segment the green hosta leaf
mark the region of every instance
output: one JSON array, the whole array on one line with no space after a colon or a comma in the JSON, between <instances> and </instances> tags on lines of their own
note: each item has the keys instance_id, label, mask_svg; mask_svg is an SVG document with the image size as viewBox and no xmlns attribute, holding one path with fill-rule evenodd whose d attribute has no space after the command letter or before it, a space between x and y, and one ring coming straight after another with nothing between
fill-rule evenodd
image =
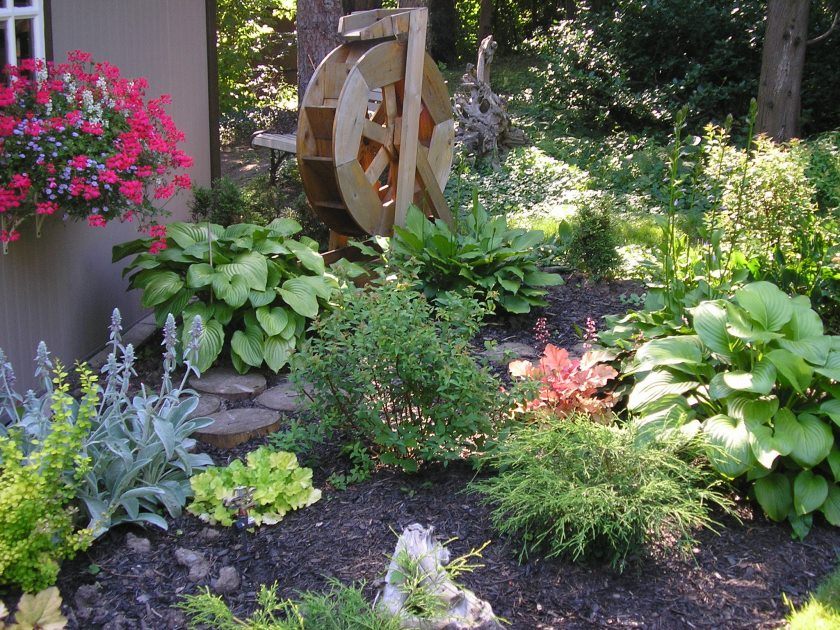
<instances>
[{"instance_id":1,"label":"green hosta leaf","mask_svg":"<svg viewBox=\"0 0 840 630\"><path fill-rule=\"evenodd\" d=\"M521 281L508 279L496 276L500 285L507 291L514 293L518 291L521 286Z\"/></svg>"},{"instance_id":2,"label":"green hosta leaf","mask_svg":"<svg viewBox=\"0 0 840 630\"><path fill-rule=\"evenodd\" d=\"M231 339L231 350L246 364L253 367L258 367L263 364L264 356L264 337L261 331L257 329L246 327L244 331L240 330L235 331Z\"/></svg>"},{"instance_id":3,"label":"green hosta leaf","mask_svg":"<svg viewBox=\"0 0 840 630\"><path fill-rule=\"evenodd\" d=\"M652 340L642 345L636 353L634 371L646 371L658 366L683 364L698 365L702 363L702 344L699 337L695 335L684 335Z\"/></svg>"},{"instance_id":4,"label":"green hosta leaf","mask_svg":"<svg viewBox=\"0 0 840 630\"><path fill-rule=\"evenodd\" d=\"M840 399L832 398L821 403L819 410L821 413L827 415L836 424L840 427Z\"/></svg>"},{"instance_id":5,"label":"green hosta leaf","mask_svg":"<svg viewBox=\"0 0 840 630\"><path fill-rule=\"evenodd\" d=\"M827 457L826 460L830 468L835 481L836 482L840 482L840 450L835 445Z\"/></svg>"},{"instance_id":6,"label":"green hosta leaf","mask_svg":"<svg viewBox=\"0 0 840 630\"><path fill-rule=\"evenodd\" d=\"M221 274L230 279L236 276L240 276L245 280L247 288L263 292L266 288L268 269L265 256L255 252L246 252L235 256L231 262L226 264L221 264L217 266L217 275Z\"/></svg>"},{"instance_id":7,"label":"green hosta leaf","mask_svg":"<svg viewBox=\"0 0 840 630\"><path fill-rule=\"evenodd\" d=\"M735 293L735 298L739 305L747 311L753 321L757 322L762 328L768 331L778 331L791 319L794 308L790 298L782 291L772 283L761 281L746 285Z\"/></svg>"},{"instance_id":8,"label":"green hosta leaf","mask_svg":"<svg viewBox=\"0 0 840 630\"><path fill-rule=\"evenodd\" d=\"M776 368L778 372L788 384L796 391L800 393L804 392L810 384L813 376L813 370L801 357L786 349L778 349L770 351L766 356L769 360Z\"/></svg>"},{"instance_id":9,"label":"green hosta leaf","mask_svg":"<svg viewBox=\"0 0 840 630\"><path fill-rule=\"evenodd\" d=\"M832 431L830 426L813 415L805 413L795 416L786 409L781 409L776 415L776 434L787 445L791 446L790 456L801 466L808 468L815 466L824 460L831 451L834 440Z\"/></svg>"},{"instance_id":10,"label":"green hosta leaf","mask_svg":"<svg viewBox=\"0 0 840 630\"><path fill-rule=\"evenodd\" d=\"M815 372L821 374L834 381L840 382L840 350L832 349L828 354L825 364L820 367L815 367Z\"/></svg>"},{"instance_id":11,"label":"green hosta leaf","mask_svg":"<svg viewBox=\"0 0 840 630\"><path fill-rule=\"evenodd\" d=\"M731 338L727 331L727 312L723 301L706 301L698 305L693 311L694 327L701 340L711 351L723 356L731 356Z\"/></svg>"},{"instance_id":12,"label":"green hosta leaf","mask_svg":"<svg viewBox=\"0 0 840 630\"><path fill-rule=\"evenodd\" d=\"M153 271L148 273L154 274L147 280L143 289L143 295L141 301L142 306L149 308L153 307L171 298L184 287L183 281L179 275L172 271L165 271L161 272Z\"/></svg>"},{"instance_id":13,"label":"green hosta leaf","mask_svg":"<svg viewBox=\"0 0 840 630\"><path fill-rule=\"evenodd\" d=\"M748 314L742 309L732 304L726 304L728 319L727 332L731 335L747 342L765 343L774 339L778 339L783 337L782 333L766 331L750 319Z\"/></svg>"},{"instance_id":14,"label":"green hosta leaf","mask_svg":"<svg viewBox=\"0 0 840 630\"><path fill-rule=\"evenodd\" d=\"M431 225L428 220L419 209L416 205L411 205L408 210L406 216L406 224L405 229L422 239L426 230L431 227Z\"/></svg>"},{"instance_id":15,"label":"green hosta leaf","mask_svg":"<svg viewBox=\"0 0 840 630\"><path fill-rule=\"evenodd\" d=\"M738 391L745 391L765 395L770 393L775 385L776 377L776 372L775 368L771 362L765 359L760 359L753 367L752 371L748 372L742 371L723 372L723 383L729 388Z\"/></svg>"},{"instance_id":16,"label":"green hosta leaf","mask_svg":"<svg viewBox=\"0 0 840 630\"><path fill-rule=\"evenodd\" d=\"M791 319L784 328L788 338L795 341L811 338L823 337L824 333L824 329L822 321L820 317L814 310L810 308L810 300L804 296L798 296L804 299L801 306L797 300L793 300L794 307Z\"/></svg>"},{"instance_id":17,"label":"green hosta leaf","mask_svg":"<svg viewBox=\"0 0 840 630\"><path fill-rule=\"evenodd\" d=\"M830 344L827 336L805 338L793 341L780 338L777 342L780 347L798 356L816 366L823 366L828 358Z\"/></svg>"},{"instance_id":18,"label":"green hosta leaf","mask_svg":"<svg viewBox=\"0 0 840 630\"><path fill-rule=\"evenodd\" d=\"M813 514L801 515L795 513L797 512L793 511L788 514L788 520L793 530L794 536L796 538L802 540L807 536L811 529L813 524Z\"/></svg>"},{"instance_id":19,"label":"green hosta leaf","mask_svg":"<svg viewBox=\"0 0 840 630\"><path fill-rule=\"evenodd\" d=\"M769 519L778 522L783 521L789 514L793 506L793 498L790 480L785 475L774 473L756 481L754 485L756 499Z\"/></svg>"},{"instance_id":20,"label":"green hosta leaf","mask_svg":"<svg viewBox=\"0 0 840 630\"><path fill-rule=\"evenodd\" d=\"M177 318L186 309L194 295L194 291L187 289L182 289L169 299L159 304L155 308L155 319L158 326L163 327L167 317L170 313Z\"/></svg>"},{"instance_id":21,"label":"green hosta leaf","mask_svg":"<svg viewBox=\"0 0 840 630\"><path fill-rule=\"evenodd\" d=\"M563 277L558 274L539 271L526 272L524 280L526 285L537 287L558 286L564 283Z\"/></svg>"},{"instance_id":22,"label":"green hosta leaf","mask_svg":"<svg viewBox=\"0 0 840 630\"><path fill-rule=\"evenodd\" d=\"M834 526L840 526L840 487L832 483L828 490L827 497L821 508L821 510L829 523Z\"/></svg>"},{"instance_id":23,"label":"green hosta leaf","mask_svg":"<svg viewBox=\"0 0 840 630\"><path fill-rule=\"evenodd\" d=\"M214 272L213 268L208 263L197 263L190 266L187 272L187 286L193 288L201 288L211 284L213 278Z\"/></svg>"},{"instance_id":24,"label":"green hosta leaf","mask_svg":"<svg viewBox=\"0 0 840 630\"><path fill-rule=\"evenodd\" d=\"M725 383L724 378L726 374L721 372L714 375L709 384L709 396L714 400L722 400L736 394L736 390L732 389Z\"/></svg>"},{"instance_id":25,"label":"green hosta leaf","mask_svg":"<svg viewBox=\"0 0 840 630\"><path fill-rule=\"evenodd\" d=\"M278 297L276 292L273 288L265 291L257 291L251 290L249 293L249 301L253 307L257 308L269 305Z\"/></svg>"},{"instance_id":26,"label":"green hosta leaf","mask_svg":"<svg viewBox=\"0 0 840 630\"><path fill-rule=\"evenodd\" d=\"M224 342L224 331L222 325L215 319L203 320L203 329L198 352L198 356L192 365L200 372L204 372L212 366L221 352ZM192 321L191 317L189 324L185 321L185 326L182 334L182 338L185 346L188 339Z\"/></svg>"},{"instance_id":27,"label":"green hosta leaf","mask_svg":"<svg viewBox=\"0 0 840 630\"><path fill-rule=\"evenodd\" d=\"M803 470L797 476L794 481L794 506L798 514L803 515L813 512L823 505L828 495L828 482L820 475L816 475L809 470Z\"/></svg>"},{"instance_id":28,"label":"green hosta leaf","mask_svg":"<svg viewBox=\"0 0 840 630\"><path fill-rule=\"evenodd\" d=\"M746 423L748 428L750 444L753 454L758 462L766 469L771 469L776 459L783 454L780 449L785 447L773 436L773 430L767 425L755 423Z\"/></svg>"},{"instance_id":29,"label":"green hosta leaf","mask_svg":"<svg viewBox=\"0 0 840 630\"><path fill-rule=\"evenodd\" d=\"M293 240L285 241L285 246L291 251L304 267L320 275L323 275L325 268L323 257L318 253L313 251L304 245Z\"/></svg>"},{"instance_id":30,"label":"green hosta leaf","mask_svg":"<svg viewBox=\"0 0 840 630\"><path fill-rule=\"evenodd\" d=\"M498 300L500 305L508 312L513 313L521 314L530 312L532 306L526 300L521 297L513 295L502 295Z\"/></svg>"},{"instance_id":31,"label":"green hosta leaf","mask_svg":"<svg viewBox=\"0 0 840 630\"><path fill-rule=\"evenodd\" d=\"M244 305L248 299L249 295L249 286L248 282L243 276L237 275L230 277L221 273L215 273L212 279L212 287L214 295L219 299L223 301L233 308L238 308Z\"/></svg>"},{"instance_id":32,"label":"green hosta leaf","mask_svg":"<svg viewBox=\"0 0 840 630\"><path fill-rule=\"evenodd\" d=\"M738 395L727 399L727 414L733 418L743 420L749 424L764 424L770 421L779 408L779 400L775 396L756 398L742 395Z\"/></svg>"},{"instance_id":33,"label":"green hosta leaf","mask_svg":"<svg viewBox=\"0 0 840 630\"><path fill-rule=\"evenodd\" d=\"M282 288L278 289L279 294L289 307L302 316L312 319L316 317L319 309L316 297L316 293L310 284L301 278L292 278L283 283Z\"/></svg>"},{"instance_id":34,"label":"green hosta leaf","mask_svg":"<svg viewBox=\"0 0 840 630\"><path fill-rule=\"evenodd\" d=\"M216 302L213 307L213 318L219 321L224 326L230 323L234 313L234 308L231 306L222 302Z\"/></svg>"},{"instance_id":35,"label":"green hosta leaf","mask_svg":"<svg viewBox=\"0 0 840 630\"><path fill-rule=\"evenodd\" d=\"M637 440L641 445L654 440L673 435L678 432L687 439L691 439L701 429L700 422L691 419L696 415L684 397L677 395L666 395L646 406L644 415L633 419L633 425L638 429Z\"/></svg>"},{"instance_id":36,"label":"green hosta leaf","mask_svg":"<svg viewBox=\"0 0 840 630\"><path fill-rule=\"evenodd\" d=\"M264 355L265 361L269 368L276 372L283 368L287 364L292 353L294 352L296 345L294 339L285 339L281 336L280 335L269 337L265 340L264 349Z\"/></svg>"},{"instance_id":37,"label":"green hosta leaf","mask_svg":"<svg viewBox=\"0 0 840 630\"><path fill-rule=\"evenodd\" d=\"M280 335L288 323L288 317L286 309L279 307L270 308L266 306L256 309L256 317L260 325L268 337Z\"/></svg>"},{"instance_id":38,"label":"green hosta leaf","mask_svg":"<svg viewBox=\"0 0 840 630\"><path fill-rule=\"evenodd\" d=\"M146 254L151 243L150 239L140 238L120 244L118 244L112 247L112 264L128 256L139 254Z\"/></svg>"},{"instance_id":39,"label":"green hosta leaf","mask_svg":"<svg viewBox=\"0 0 840 630\"><path fill-rule=\"evenodd\" d=\"M704 424L703 431L708 447L706 451L710 462L715 469L722 474L730 478L734 478L744 473L752 466L752 454L748 430L745 423L722 414L707 419Z\"/></svg>"},{"instance_id":40,"label":"green hosta leaf","mask_svg":"<svg viewBox=\"0 0 840 630\"><path fill-rule=\"evenodd\" d=\"M291 236L301 231L302 229L301 225L296 220L289 218L274 218L266 227L278 236L286 237Z\"/></svg>"},{"instance_id":41,"label":"green hosta leaf","mask_svg":"<svg viewBox=\"0 0 840 630\"><path fill-rule=\"evenodd\" d=\"M676 375L666 370L658 370L649 373L635 385L629 396L628 409L632 411L641 409L663 396L671 394L683 394L698 386L699 382L692 380L687 375Z\"/></svg>"},{"instance_id":42,"label":"green hosta leaf","mask_svg":"<svg viewBox=\"0 0 840 630\"><path fill-rule=\"evenodd\" d=\"M173 239L181 248L185 249L197 243L208 241L208 234L210 240L214 241L223 236L225 229L221 226L216 224L200 223L195 224L179 222L174 222L167 225L167 237Z\"/></svg>"},{"instance_id":43,"label":"green hosta leaf","mask_svg":"<svg viewBox=\"0 0 840 630\"><path fill-rule=\"evenodd\" d=\"M329 300L332 296L334 289L330 285L325 276L300 276L300 279L307 283L317 296L325 300Z\"/></svg>"}]
</instances>

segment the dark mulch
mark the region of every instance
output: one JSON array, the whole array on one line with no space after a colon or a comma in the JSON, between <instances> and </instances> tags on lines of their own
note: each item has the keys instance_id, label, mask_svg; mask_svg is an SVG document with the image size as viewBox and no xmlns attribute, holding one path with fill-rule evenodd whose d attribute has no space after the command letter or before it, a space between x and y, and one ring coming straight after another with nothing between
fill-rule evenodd
<instances>
[{"instance_id":1,"label":"dark mulch","mask_svg":"<svg viewBox=\"0 0 840 630\"><path fill-rule=\"evenodd\" d=\"M225 598L238 615L246 615L253 609L258 585L277 582L281 595L290 597L300 590L323 590L329 577L348 582L366 580L368 596L373 597L400 529L413 522L434 526L442 539L458 537L450 546L456 556L492 540L483 553L484 565L461 581L491 603L498 615L508 619L513 629L606 627L683 628L773 628L782 625L786 611L784 593L798 604L834 566L840 547L840 531L819 523L804 543L791 540L788 526L771 523L745 505L739 506L743 525L725 517L719 533L698 532L698 546L686 557L667 549L655 549L620 575L601 565L576 565L566 561L533 559L519 563L517 541L498 537L490 525L489 509L463 490L475 473L466 465L437 468L412 476L382 469L368 481L339 492L327 485L327 476L344 465L334 447L323 446L310 457L317 486L325 490L321 502L286 517L280 524L242 535L221 527L212 528L188 514L174 521L167 532L151 529L131 532L150 539L150 553L133 553L126 545L127 529L113 531L63 568L58 582L73 628L184 628L185 618L171 607L185 594L198 592L227 565L234 566L243 578L238 592ZM495 318L482 337L535 344L531 331L538 316L546 315L554 344L570 347L578 342L571 324L582 326L587 318L623 310L620 294L638 290L634 283L589 284L573 276L566 285L553 290L546 312L520 318ZM203 553L212 565L209 578L193 584L173 557L179 546ZM209 450L217 463L225 463L266 442L263 438L230 451ZM80 586L95 585L99 594L77 602Z\"/></svg>"}]
</instances>

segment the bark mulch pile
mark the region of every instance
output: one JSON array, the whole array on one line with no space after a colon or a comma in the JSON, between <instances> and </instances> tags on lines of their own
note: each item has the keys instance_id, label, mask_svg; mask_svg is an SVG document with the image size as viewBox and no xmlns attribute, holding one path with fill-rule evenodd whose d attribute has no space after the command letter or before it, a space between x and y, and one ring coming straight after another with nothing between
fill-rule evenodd
<instances>
[{"instance_id":1,"label":"bark mulch pile","mask_svg":"<svg viewBox=\"0 0 840 630\"><path fill-rule=\"evenodd\" d=\"M518 629L625 627L654 628L773 628L782 626L786 612L784 593L797 604L832 570L840 550L840 531L819 523L804 542L791 541L789 526L771 523L744 503L739 506L742 523L724 518L718 533L698 532L699 543L687 557L663 547L636 561L620 576L601 564L576 565L566 561L531 558L520 563L516 541L499 537L490 526L489 510L464 488L476 473L466 465L435 468L413 476L382 469L366 481L339 492L326 483L328 475L347 466L333 446L322 446L303 462L314 469L316 486L325 491L317 504L286 516L282 523L239 535L233 528L211 527L188 514L172 522L169 530L114 530L62 569L58 584L72 628L142 629L186 627L186 618L172 607L184 594L195 593L224 575L220 588L237 615L246 616L254 607L258 585L276 583L282 597L292 597L301 590L324 590L330 577L349 583L364 580L366 594L373 599L400 530L412 522L434 526L441 539L458 538L449 546L455 556L492 541L483 553L483 567L463 576L462 582L492 604L494 611ZM552 343L568 347L578 343L571 324L584 325L586 318L626 310L619 296L639 289L631 283L589 284L572 276L565 286L553 289L549 307L524 318L493 320L482 335L487 339L535 344L531 330L537 317L547 317ZM265 437L224 452L208 448L216 463L223 464L266 442ZM194 552L193 575L175 559L191 556L183 550Z\"/></svg>"}]
</instances>

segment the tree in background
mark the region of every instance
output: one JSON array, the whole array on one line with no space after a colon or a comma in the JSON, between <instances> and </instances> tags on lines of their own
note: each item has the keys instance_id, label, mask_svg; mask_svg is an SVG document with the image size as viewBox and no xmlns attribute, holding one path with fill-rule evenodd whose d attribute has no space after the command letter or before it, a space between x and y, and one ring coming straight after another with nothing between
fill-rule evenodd
<instances>
[{"instance_id":1,"label":"tree in background","mask_svg":"<svg viewBox=\"0 0 840 630\"><path fill-rule=\"evenodd\" d=\"M811 6L811 0L769 0L768 7L758 94L758 106L757 129L777 141L785 141L800 135L801 127L800 123L803 79L807 47L824 41L835 29L840 18L840 9L836 3L821 3L833 5L831 24L823 33L808 41L808 29ZM823 60L837 74L840 61L836 58Z\"/></svg>"}]
</instances>

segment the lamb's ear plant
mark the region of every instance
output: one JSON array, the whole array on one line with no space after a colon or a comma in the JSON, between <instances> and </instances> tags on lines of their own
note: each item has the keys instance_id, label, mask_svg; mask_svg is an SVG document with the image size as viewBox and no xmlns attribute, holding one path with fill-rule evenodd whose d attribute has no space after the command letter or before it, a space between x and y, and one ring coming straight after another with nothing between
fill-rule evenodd
<instances>
[{"instance_id":1,"label":"lamb's ear plant","mask_svg":"<svg viewBox=\"0 0 840 630\"><path fill-rule=\"evenodd\" d=\"M303 338L307 319L314 319L328 303L338 282L326 270L316 242L304 236L297 240L290 237L301 230L300 225L292 219L278 218L267 225L235 224L226 228L210 223L193 224L176 222L166 225L165 247L150 239L139 239L114 247L113 261L137 254L124 273L131 273L129 285L142 291L142 306L154 309L158 325L162 326L169 313L181 318L186 332L195 317L201 317L203 324L202 342L194 366L203 372L216 362L225 348L229 347L232 364L240 373L266 365L275 372L283 368Z\"/></svg>"},{"instance_id":2,"label":"lamb's ear plant","mask_svg":"<svg viewBox=\"0 0 840 630\"><path fill-rule=\"evenodd\" d=\"M811 528L814 513L820 511L831 524L840 525L840 450L835 442L840 433L840 337L824 335L823 324L805 296L791 298L769 282L755 282L735 292L734 300L706 300L691 311L693 334L654 339L638 349L632 369L638 380L629 397L628 408L635 416L634 424L651 439L676 431L691 434L701 432L709 447L709 460L716 470L729 479L746 477L762 510L773 520L789 520L797 536L804 537Z\"/></svg>"},{"instance_id":3,"label":"lamb's ear plant","mask_svg":"<svg viewBox=\"0 0 840 630\"><path fill-rule=\"evenodd\" d=\"M415 270L425 296L432 298L449 291L463 293L468 290L476 291L481 298L487 297L497 303L500 308L511 313L528 313L533 306L546 306L547 287L562 284L562 276L541 271L538 266L540 255L537 247L545 241L542 231L509 228L504 216L490 217L474 198L472 210L460 222L460 229L454 231L444 222L438 219L432 224L417 207L409 207L405 227L396 226L390 244L392 263Z\"/></svg>"}]
</instances>

